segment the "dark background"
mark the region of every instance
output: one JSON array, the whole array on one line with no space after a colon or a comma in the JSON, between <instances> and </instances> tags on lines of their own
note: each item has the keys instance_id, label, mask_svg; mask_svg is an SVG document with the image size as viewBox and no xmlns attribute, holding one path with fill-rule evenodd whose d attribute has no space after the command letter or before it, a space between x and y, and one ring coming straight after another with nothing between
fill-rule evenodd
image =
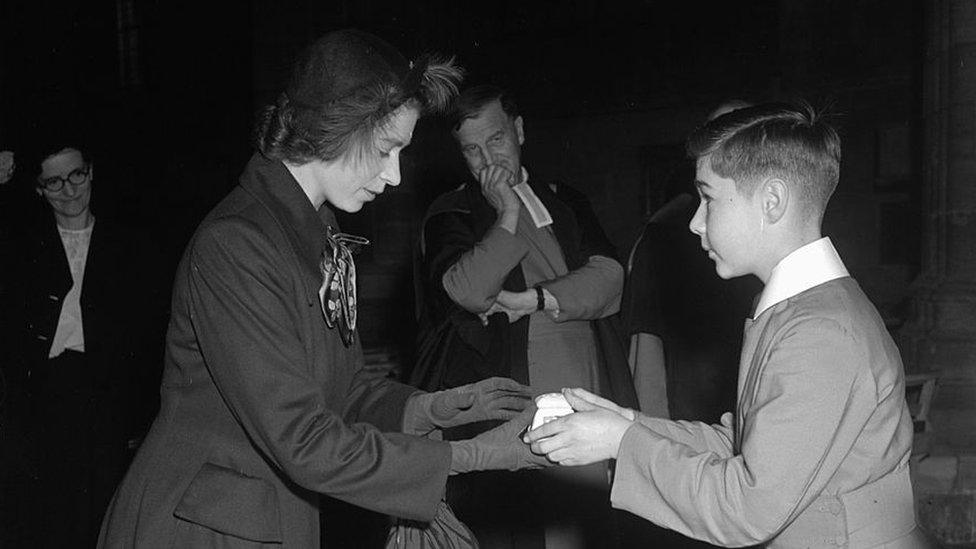
<instances>
[{"instance_id":1,"label":"dark background","mask_svg":"<svg viewBox=\"0 0 976 549\"><path fill-rule=\"evenodd\" d=\"M619 253L625 256L645 217L660 203L663 181L680 168L682 139L718 103L732 97L757 100L802 98L835 111L846 144L842 181L826 219L826 228L850 267L894 327L903 320L908 287L918 267L920 81L923 17L921 0L765 0L713 3L591 0L475 3L447 1L417 2L386 0L214 2L40 0L2 3L0 17L0 148L18 152L20 184L28 184L36 172L28 156L35 135L80 123L92 139L97 169L95 209L145 226L172 267L198 220L230 189L251 152L249 134L255 110L275 97L287 76L292 57L314 38L334 28L357 27L379 34L411 56L424 51L452 52L469 69L469 82L491 80L509 86L520 98L527 133L526 160L531 169L562 179L589 195ZM404 164L405 182L355 217L344 219L344 228L365 234L375 242L360 260L364 342L408 352L412 336L410 264L418 219L433 196L460 183L465 175L448 132L438 120L424 120Z\"/></svg>"}]
</instances>

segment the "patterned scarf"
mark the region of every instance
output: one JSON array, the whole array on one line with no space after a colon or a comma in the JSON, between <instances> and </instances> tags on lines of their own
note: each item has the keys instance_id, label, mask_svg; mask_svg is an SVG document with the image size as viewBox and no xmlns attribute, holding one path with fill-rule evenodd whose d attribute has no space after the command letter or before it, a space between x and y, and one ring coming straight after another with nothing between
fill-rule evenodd
<instances>
[{"instance_id":1,"label":"patterned scarf","mask_svg":"<svg viewBox=\"0 0 976 549\"><path fill-rule=\"evenodd\" d=\"M330 329L337 328L344 344L348 347L354 340L357 316L356 273L353 255L360 247L371 243L366 238L350 234L335 232L333 227L329 226L326 233L326 245L319 265L323 279L319 292L320 304L327 325Z\"/></svg>"}]
</instances>

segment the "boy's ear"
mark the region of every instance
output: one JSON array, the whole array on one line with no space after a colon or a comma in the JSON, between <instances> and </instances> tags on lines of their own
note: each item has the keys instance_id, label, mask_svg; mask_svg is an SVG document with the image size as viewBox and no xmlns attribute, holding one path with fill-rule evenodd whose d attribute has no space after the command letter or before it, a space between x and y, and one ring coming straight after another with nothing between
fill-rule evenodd
<instances>
[{"instance_id":1,"label":"boy's ear","mask_svg":"<svg viewBox=\"0 0 976 549\"><path fill-rule=\"evenodd\" d=\"M762 213L765 218L770 224L774 224L784 217L790 204L792 197L790 195L790 187L781 178L771 178L763 181L760 188Z\"/></svg>"}]
</instances>

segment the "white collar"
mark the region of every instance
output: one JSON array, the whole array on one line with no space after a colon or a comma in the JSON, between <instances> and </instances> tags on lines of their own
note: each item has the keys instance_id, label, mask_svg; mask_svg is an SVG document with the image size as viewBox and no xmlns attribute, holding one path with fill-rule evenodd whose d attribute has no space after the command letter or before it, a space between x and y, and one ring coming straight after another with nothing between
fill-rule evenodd
<instances>
[{"instance_id":1,"label":"white collar","mask_svg":"<svg viewBox=\"0 0 976 549\"><path fill-rule=\"evenodd\" d=\"M795 250L785 257L773 268L770 277L761 294L753 318L757 318L762 312L776 304L811 288L834 279L850 276L832 243L828 237L824 237Z\"/></svg>"},{"instance_id":2,"label":"white collar","mask_svg":"<svg viewBox=\"0 0 976 549\"><path fill-rule=\"evenodd\" d=\"M523 204L531 216L537 229L553 224L553 221L547 209L528 184L528 174L526 169L522 166L521 173L521 182L511 187Z\"/></svg>"}]
</instances>

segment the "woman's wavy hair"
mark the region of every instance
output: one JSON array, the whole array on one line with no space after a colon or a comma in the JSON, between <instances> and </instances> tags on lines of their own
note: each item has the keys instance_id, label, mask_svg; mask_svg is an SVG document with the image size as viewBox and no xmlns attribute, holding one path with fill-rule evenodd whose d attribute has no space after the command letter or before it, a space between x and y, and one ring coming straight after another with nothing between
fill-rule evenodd
<instances>
[{"instance_id":1,"label":"woman's wavy hair","mask_svg":"<svg viewBox=\"0 0 976 549\"><path fill-rule=\"evenodd\" d=\"M446 111L456 94L464 72L452 56L447 58L429 54L411 63L411 69L401 81L379 79L356 88L351 92L321 106L310 106L294 101L287 92L281 93L275 104L267 106L260 112L254 134L255 147L266 157L294 164L302 164L317 160L328 162L344 159L358 161L365 158L374 150L376 137L391 121L393 113L402 106L418 109L421 114Z\"/></svg>"}]
</instances>

